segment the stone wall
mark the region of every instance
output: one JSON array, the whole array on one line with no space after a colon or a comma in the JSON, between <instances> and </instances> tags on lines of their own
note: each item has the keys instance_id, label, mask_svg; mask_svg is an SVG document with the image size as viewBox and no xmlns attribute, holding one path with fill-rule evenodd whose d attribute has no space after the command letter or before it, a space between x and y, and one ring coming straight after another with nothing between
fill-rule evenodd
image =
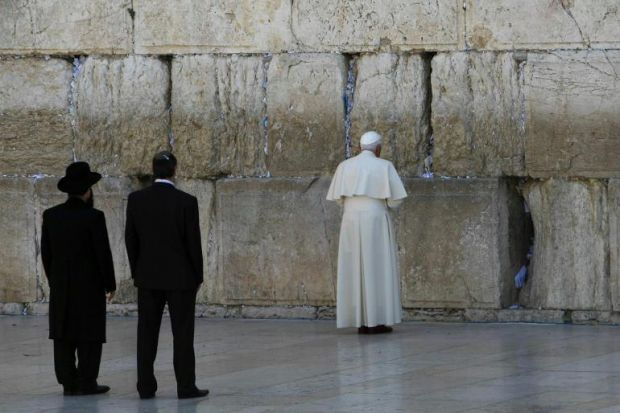
<instances>
[{"instance_id":1,"label":"stone wall","mask_svg":"<svg viewBox=\"0 0 620 413\"><path fill-rule=\"evenodd\" d=\"M620 6L616 0L432 0L426 1L330 0L201 1L89 0L45 2L10 0L0 3L0 283L0 313L45 314L48 290L39 255L41 211L64 199L54 186L68 163L75 159L88 161L106 177L95 187L97 205L105 211L113 248L119 288L111 313L135 314L135 297L123 245L124 210L128 193L148 184L150 157L160 149L171 149L179 156L179 186L196 195L200 201L206 281L200 291L197 316L333 318L336 262L340 210L324 200L331 173L339 162L358 151L357 140L362 132L374 128L385 136L384 154L402 174L411 197L395 215L406 318L491 321L617 322L620 303ZM534 236L529 282L517 296L512 277L525 261L533 224ZM519 311L505 309L517 302L526 308Z\"/></svg>"}]
</instances>

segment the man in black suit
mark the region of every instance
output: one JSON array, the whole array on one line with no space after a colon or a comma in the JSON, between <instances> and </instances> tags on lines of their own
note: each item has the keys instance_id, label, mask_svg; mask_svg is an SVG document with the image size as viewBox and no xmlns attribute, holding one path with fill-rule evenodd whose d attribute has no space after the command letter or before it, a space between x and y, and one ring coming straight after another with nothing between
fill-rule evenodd
<instances>
[{"instance_id":1,"label":"man in black suit","mask_svg":"<svg viewBox=\"0 0 620 413\"><path fill-rule=\"evenodd\" d=\"M97 380L106 330L106 297L111 300L116 289L115 276L104 214L93 207L93 195L91 187L101 178L100 174L91 171L86 162L76 162L67 167L66 174L58 183L58 190L70 194L66 202L46 210L43 215L41 250L43 264L50 288L49 319L49 338L54 340L54 359L56 375L59 383L63 385L65 395L101 394L111 390L108 386L97 385ZM79 364L76 368L76 351Z\"/></svg>"},{"instance_id":2,"label":"man in black suit","mask_svg":"<svg viewBox=\"0 0 620 413\"><path fill-rule=\"evenodd\" d=\"M203 262L197 198L177 189L171 180L175 174L177 161L169 151L157 153L153 160L154 185L131 194L128 200L125 239L132 277L138 290L138 338L137 353L138 375L137 388L141 398L145 399L154 397L157 389L157 382L154 375L153 366L156 357L159 332L164 306L168 303L174 341L173 360L179 398L202 397L208 395L208 390L200 390L195 386L194 321L196 293L203 280Z\"/></svg>"}]
</instances>

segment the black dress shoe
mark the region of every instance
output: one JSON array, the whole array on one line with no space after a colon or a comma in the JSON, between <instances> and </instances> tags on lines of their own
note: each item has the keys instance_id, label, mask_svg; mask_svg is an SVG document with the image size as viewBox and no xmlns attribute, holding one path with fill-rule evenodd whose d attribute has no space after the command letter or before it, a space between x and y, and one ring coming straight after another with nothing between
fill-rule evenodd
<instances>
[{"instance_id":1,"label":"black dress shoe","mask_svg":"<svg viewBox=\"0 0 620 413\"><path fill-rule=\"evenodd\" d=\"M190 392L184 393L179 393L178 396L179 399L197 398L206 396L209 394L209 390L206 389L202 390L197 388L195 390Z\"/></svg>"},{"instance_id":2,"label":"black dress shoe","mask_svg":"<svg viewBox=\"0 0 620 413\"><path fill-rule=\"evenodd\" d=\"M151 399L155 397L155 393L149 393L147 394L139 394L140 399L146 400L144 399Z\"/></svg>"},{"instance_id":3,"label":"black dress shoe","mask_svg":"<svg viewBox=\"0 0 620 413\"><path fill-rule=\"evenodd\" d=\"M369 328L366 326L362 326L358 328L358 334L369 334Z\"/></svg>"},{"instance_id":4,"label":"black dress shoe","mask_svg":"<svg viewBox=\"0 0 620 413\"><path fill-rule=\"evenodd\" d=\"M369 334L378 334L391 333L393 330L393 328L389 326L381 325L378 326L369 328Z\"/></svg>"},{"instance_id":5,"label":"black dress shoe","mask_svg":"<svg viewBox=\"0 0 620 413\"><path fill-rule=\"evenodd\" d=\"M83 389L80 390L79 395L93 395L107 393L110 389L110 387L105 385L96 385L96 386Z\"/></svg>"}]
</instances>

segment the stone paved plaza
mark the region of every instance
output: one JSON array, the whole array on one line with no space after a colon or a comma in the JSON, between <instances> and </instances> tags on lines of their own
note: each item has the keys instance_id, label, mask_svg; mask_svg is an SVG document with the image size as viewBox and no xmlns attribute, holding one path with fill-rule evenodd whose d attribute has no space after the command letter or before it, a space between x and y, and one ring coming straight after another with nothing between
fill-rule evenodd
<instances>
[{"instance_id":1,"label":"stone paved plaza","mask_svg":"<svg viewBox=\"0 0 620 413\"><path fill-rule=\"evenodd\" d=\"M100 383L112 386L111 393L101 396L63 397L54 377L50 341L46 339L48 320L44 317L0 317L0 412L241 412L246 413L399 412L432 413L455 412L501 413L512 412L620 412L620 331L618 327L564 325L407 323L398 327L391 336L359 336L352 330L336 330L333 321L235 320L197 319L196 342L198 385L212 390L207 399L177 401L173 372L169 321L165 319L160 339L160 348L156 368L160 389L155 400L140 401L135 390L135 341L136 318L109 318L108 323L108 342L104 347Z\"/></svg>"}]
</instances>

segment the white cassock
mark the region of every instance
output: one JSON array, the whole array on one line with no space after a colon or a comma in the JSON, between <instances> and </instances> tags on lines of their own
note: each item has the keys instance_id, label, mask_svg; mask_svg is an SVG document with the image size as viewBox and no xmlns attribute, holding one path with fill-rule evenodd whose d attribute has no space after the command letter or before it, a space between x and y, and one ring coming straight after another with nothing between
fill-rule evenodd
<instances>
[{"instance_id":1,"label":"white cassock","mask_svg":"<svg viewBox=\"0 0 620 413\"><path fill-rule=\"evenodd\" d=\"M340 233L338 261L337 298L337 328L385 325L391 325L401 322L400 280L394 232L388 209L398 207L407 194L392 162L376 157L372 151L363 151L360 155L342 162L338 167L332 180L327 196L327 200L343 202L344 210Z\"/></svg>"}]
</instances>

